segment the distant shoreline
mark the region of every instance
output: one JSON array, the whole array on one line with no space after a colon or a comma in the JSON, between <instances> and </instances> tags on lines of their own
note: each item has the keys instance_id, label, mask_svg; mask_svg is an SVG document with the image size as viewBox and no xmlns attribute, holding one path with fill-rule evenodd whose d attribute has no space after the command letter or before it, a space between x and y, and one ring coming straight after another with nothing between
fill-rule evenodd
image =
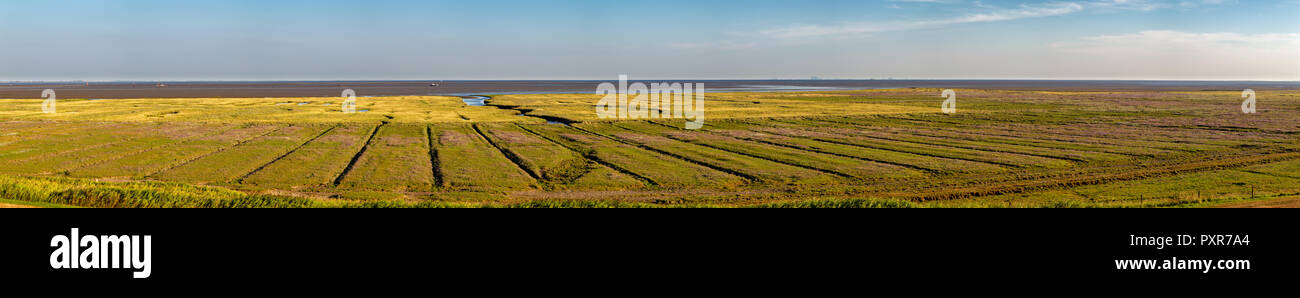
<instances>
[{"instance_id":1,"label":"distant shoreline","mask_svg":"<svg viewBox=\"0 0 1300 298\"><path fill-rule=\"evenodd\" d=\"M93 98L98 99L131 98L274 97L336 97L342 89L353 89L361 96L393 96L513 94L593 93L597 84L610 80L429 80L425 81L272 81L250 82L218 81L160 82L20 82L0 83L0 98L40 98L42 89L55 89L59 98ZM824 91L899 88L949 88L1060 91L1229 91L1246 89L1263 90L1300 90L1300 82L1290 81L1167 81L1145 80L972 80L631 80L635 82L678 82L703 83L708 90L716 92L807 91Z\"/></svg>"}]
</instances>

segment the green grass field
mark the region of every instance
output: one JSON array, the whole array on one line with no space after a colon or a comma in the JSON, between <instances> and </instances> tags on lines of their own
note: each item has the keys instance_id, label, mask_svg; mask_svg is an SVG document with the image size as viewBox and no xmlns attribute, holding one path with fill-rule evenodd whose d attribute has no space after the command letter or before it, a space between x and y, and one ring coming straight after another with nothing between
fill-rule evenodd
<instances>
[{"instance_id":1,"label":"green grass field","mask_svg":"<svg viewBox=\"0 0 1300 298\"><path fill-rule=\"evenodd\" d=\"M0 120L0 206L65 207L641 207L1206 207L1291 206L1300 192L1300 91L1258 91L1259 113L1240 113L1240 91L1159 92L1062 92L959 89L959 112L941 114L939 89L886 89L849 91L708 93L703 129L686 131L683 119L598 119L592 106L600 96L586 94L498 95L485 107L467 106L457 97L417 96L358 98L358 113L340 113L338 98L239 98L60 100L57 114L41 114L40 100L4 99ZM542 117L570 123L549 125Z\"/></svg>"}]
</instances>

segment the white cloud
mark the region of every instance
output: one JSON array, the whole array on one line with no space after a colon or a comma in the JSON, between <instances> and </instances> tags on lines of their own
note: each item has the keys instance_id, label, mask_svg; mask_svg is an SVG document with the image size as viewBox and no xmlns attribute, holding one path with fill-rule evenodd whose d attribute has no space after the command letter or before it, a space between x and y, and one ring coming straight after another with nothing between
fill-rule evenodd
<instances>
[{"instance_id":1,"label":"white cloud","mask_svg":"<svg viewBox=\"0 0 1300 298\"><path fill-rule=\"evenodd\" d=\"M1086 3L1087 6L1100 9L1134 10L1141 11L1151 11L1161 9L1175 8L1179 7L1184 8L1194 8L1204 6L1211 6L1225 4L1236 1L1220 0L1191 0L1177 1L1155 0L1105 0L1103 1L1094 1Z\"/></svg>"},{"instance_id":2,"label":"white cloud","mask_svg":"<svg viewBox=\"0 0 1300 298\"><path fill-rule=\"evenodd\" d=\"M759 44L752 42L721 41L723 42L673 42L668 44L669 47L675 49L707 49L730 50L739 50L753 48Z\"/></svg>"},{"instance_id":3,"label":"white cloud","mask_svg":"<svg viewBox=\"0 0 1300 298\"><path fill-rule=\"evenodd\" d=\"M1223 0L1203 0L1201 1L1185 1L1179 2L1179 6L1186 8L1192 8L1201 6L1218 5L1227 3L1229 1Z\"/></svg>"},{"instance_id":4,"label":"white cloud","mask_svg":"<svg viewBox=\"0 0 1300 298\"><path fill-rule=\"evenodd\" d=\"M1049 47L1078 61L1086 61L1089 68L1106 69L1122 72L1126 70L1151 72L1147 76L1241 77L1246 75L1262 78L1300 79L1300 33L1241 34L1228 32L1218 33L1194 33L1164 30L1151 30L1128 34L1085 37L1072 41L1054 42Z\"/></svg>"},{"instance_id":5,"label":"white cloud","mask_svg":"<svg viewBox=\"0 0 1300 298\"><path fill-rule=\"evenodd\" d=\"M1109 0L1107 1L1096 1L1088 3L1091 6L1099 8L1106 8L1128 10L1150 11L1166 7L1169 5L1159 1L1137 0Z\"/></svg>"},{"instance_id":6,"label":"white cloud","mask_svg":"<svg viewBox=\"0 0 1300 298\"><path fill-rule=\"evenodd\" d=\"M1054 16L1069 14L1082 10L1083 6L1078 3L1050 3L1038 5L1023 4L1017 9L1004 9L985 13L971 14L951 18L926 20L907 22L881 23L850 23L839 25L801 25L758 31L759 35L771 38L784 39L820 37L841 37L891 31L899 31L938 27L961 24L972 23L1007 21L1019 19Z\"/></svg>"},{"instance_id":7,"label":"white cloud","mask_svg":"<svg viewBox=\"0 0 1300 298\"><path fill-rule=\"evenodd\" d=\"M1177 7L1187 8L1223 4L1231 1L1225 0L1191 0L1181 1L1147 0L1103 0L1099 1L1075 2L1054 2L1034 4L1021 4L1016 8L1010 9L993 7L980 1L969 2L971 9L985 10L989 12L964 15L950 18L900 22L861 22L832 25L817 24L811 25L796 25L758 31L758 35L771 38L784 39L819 37L842 37L892 31L901 31L971 23L1007 21L1022 19L1065 15L1075 13L1086 9L1104 11L1126 10L1147 11ZM949 3L949 0L890 0L896 2ZM896 4L890 8L900 8Z\"/></svg>"},{"instance_id":8,"label":"white cloud","mask_svg":"<svg viewBox=\"0 0 1300 298\"><path fill-rule=\"evenodd\" d=\"M1051 44L1053 48L1074 52L1108 54L1142 52L1186 52L1190 51L1219 52L1229 54L1244 51L1275 51L1293 54L1300 53L1300 33L1241 34L1237 33L1193 33L1164 30L1150 30L1129 34L1085 37L1076 41L1058 42Z\"/></svg>"}]
</instances>

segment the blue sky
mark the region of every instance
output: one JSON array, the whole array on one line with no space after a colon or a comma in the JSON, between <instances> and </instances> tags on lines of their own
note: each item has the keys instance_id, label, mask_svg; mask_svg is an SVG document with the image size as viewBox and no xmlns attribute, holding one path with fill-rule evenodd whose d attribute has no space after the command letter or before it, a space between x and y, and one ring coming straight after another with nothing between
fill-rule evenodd
<instances>
[{"instance_id":1,"label":"blue sky","mask_svg":"<svg viewBox=\"0 0 1300 298\"><path fill-rule=\"evenodd\" d=\"M840 1L675 1L368 1L6 1L0 5L0 80L305 80L392 79L607 79L628 73L633 79L684 78L932 78L1300 80L1300 0L1263 1L1201 0L1171 1L973 1L951 0Z\"/></svg>"}]
</instances>

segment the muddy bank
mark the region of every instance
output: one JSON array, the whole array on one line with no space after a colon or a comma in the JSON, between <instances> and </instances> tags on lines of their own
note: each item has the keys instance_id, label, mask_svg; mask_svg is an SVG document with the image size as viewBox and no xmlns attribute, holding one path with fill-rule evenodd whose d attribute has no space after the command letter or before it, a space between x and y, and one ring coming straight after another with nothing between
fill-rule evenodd
<instances>
[{"instance_id":1,"label":"muddy bank","mask_svg":"<svg viewBox=\"0 0 1300 298\"><path fill-rule=\"evenodd\" d=\"M458 96L480 94L559 93L593 93L599 83L614 80L565 80L560 81L363 81L351 82L331 81L309 82L144 82L66 83L0 83L0 98L40 98L42 89L55 89L60 99L89 98L182 98L217 97L336 97L344 89L353 89L361 96L438 95ZM1096 90L1133 91L1170 91L1237 90L1248 88L1257 90L1300 89L1300 82L1162 81L1063 81L1025 80L679 80L678 82L704 83L708 91L799 91L895 88L965 88L988 89L1082 91ZM675 82L672 80L648 80L643 82Z\"/></svg>"},{"instance_id":2,"label":"muddy bank","mask_svg":"<svg viewBox=\"0 0 1300 298\"><path fill-rule=\"evenodd\" d=\"M530 109L520 108L520 106L506 105L495 105L488 102L491 98L487 96L477 96L466 96L462 97L466 104L472 106L482 106L493 107L501 109L514 110L519 112L519 116L524 117L529 117L538 118L544 120L549 124L554 124L569 125L576 122L565 118L540 115L536 115L528 114L534 110ZM470 101L477 101L478 104L471 104Z\"/></svg>"}]
</instances>

